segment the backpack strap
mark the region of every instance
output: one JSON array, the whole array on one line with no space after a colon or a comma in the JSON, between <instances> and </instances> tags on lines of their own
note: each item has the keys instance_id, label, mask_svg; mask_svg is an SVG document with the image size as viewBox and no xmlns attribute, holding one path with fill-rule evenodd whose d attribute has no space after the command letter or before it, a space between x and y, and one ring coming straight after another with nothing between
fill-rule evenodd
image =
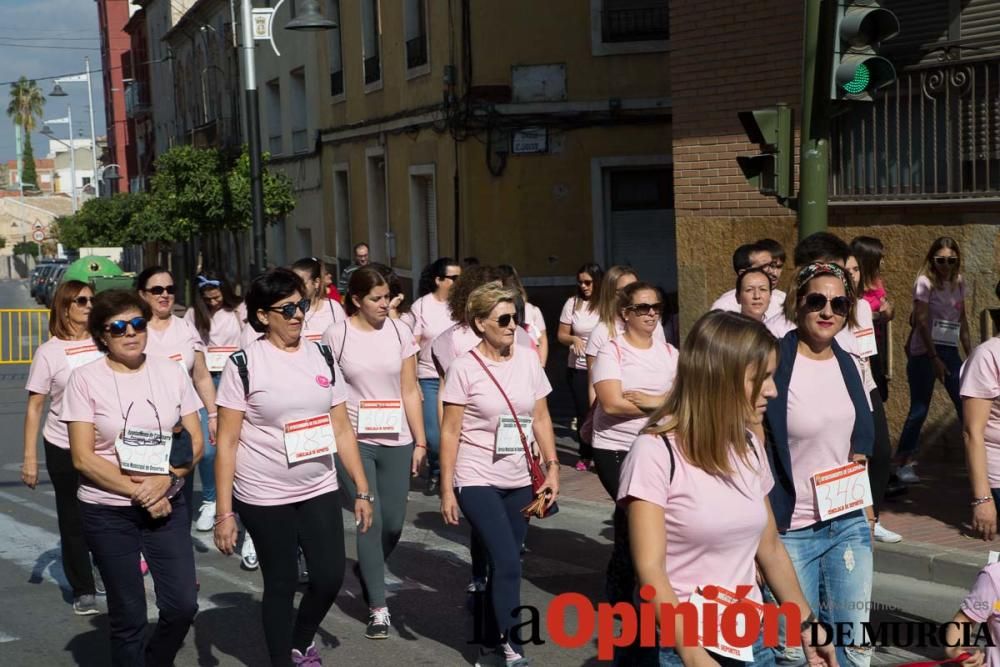
<instances>
[{"instance_id":1,"label":"backpack strap","mask_svg":"<svg viewBox=\"0 0 1000 667\"><path fill-rule=\"evenodd\" d=\"M249 394L249 377L247 356L245 350L241 349L230 354L230 358L237 368L243 386L245 399Z\"/></svg>"},{"instance_id":2,"label":"backpack strap","mask_svg":"<svg viewBox=\"0 0 1000 667\"><path fill-rule=\"evenodd\" d=\"M321 342L313 342L319 349L322 354L331 373L332 378L331 381L331 386L336 383L336 379L335 364L332 352L329 346Z\"/></svg>"},{"instance_id":3,"label":"backpack strap","mask_svg":"<svg viewBox=\"0 0 1000 667\"><path fill-rule=\"evenodd\" d=\"M342 339L340 351L338 355L337 360L338 364L339 364L343 356L346 345L346 340L349 326L350 326L349 320L345 320L344 334Z\"/></svg>"},{"instance_id":4,"label":"backpack strap","mask_svg":"<svg viewBox=\"0 0 1000 667\"><path fill-rule=\"evenodd\" d=\"M669 482L672 483L674 477L675 467L675 455L666 433L661 433L661 437L668 452L670 463Z\"/></svg>"}]
</instances>

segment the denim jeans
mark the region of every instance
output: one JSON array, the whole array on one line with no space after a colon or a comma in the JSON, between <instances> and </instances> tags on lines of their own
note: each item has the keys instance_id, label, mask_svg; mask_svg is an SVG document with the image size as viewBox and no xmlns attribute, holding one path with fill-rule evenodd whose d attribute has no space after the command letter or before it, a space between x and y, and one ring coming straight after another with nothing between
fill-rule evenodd
<instances>
[{"instance_id":1,"label":"denim jeans","mask_svg":"<svg viewBox=\"0 0 1000 667\"><path fill-rule=\"evenodd\" d=\"M928 414L936 378L932 359L925 354L908 357L907 365L907 376L910 394L910 408L901 432L898 449L896 453L897 459L907 460L915 455L918 449L920 432ZM938 356L945 365L949 374L943 383L954 405L960 424L962 420L962 404L959 390L960 380L959 376L962 363L957 347L936 345L935 349Z\"/></svg>"},{"instance_id":2,"label":"denim jeans","mask_svg":"<svg viewBox=\"0 0 1000 667\"><path fill-rule=\"evenodd\" d=\"M820 621L827 624L852 623L851 635L858 646L836 646L838 664L844 667L869 667L872 649L859 647L863 639L862 623L868 621L872 586L873 566L872 542L866 518L862 510L827 521L822 521L805 528L787 531L780 537L791 559L806 600ZM780 646L775 651L776 665L806 665L803 648L785 646L785 628L781 627Z\"/></svg>"},{"instance_id":3,"label":"denim jeans","mask_svg":"<svg viewBox=\"0 0 1000 667\"><path fill-rule=\"evenodd\" d=\"M425 432L427 443L427 462L429 477L434 478L439 477L440 473L439 457L440 447L440 433L438 413L438 397L440 382L439 378L420 378L419 383L423 396L423 416Z\"/></svg>"},{"instance_id":4,"label":"denim jeans","mask_svg":"<svg viewBox=\"0 0 1000 667\"><path fill-rule=\"evenodd\" d=\"M214 468L214 464L216 453L216 445L210 441L208 423L208 410L202 407L199 411L203 438L203 455L197 466L197 470L201 480L202 494L202 502L214 502L216 498L216 488ZM220 381L221 373L212 373L213 383L217 391Z\"/></svg>"},{"instance_id":5,"label":"denim jeans","mask_svg":"<svg viewBox=\"0 0 1000 667\"><path fill-rule=\"evenodd\" d=\"M754 661L750 662L745 662L713 653L708 654L722 667L774 667L775 660L773 651L765 647L763 643L763 634L757 638L753 646ZM683 667L684 663L675 649L671 647L661 647L658 654L659 660L657 664L661 667Z\"/></svg>"}]
</instances>

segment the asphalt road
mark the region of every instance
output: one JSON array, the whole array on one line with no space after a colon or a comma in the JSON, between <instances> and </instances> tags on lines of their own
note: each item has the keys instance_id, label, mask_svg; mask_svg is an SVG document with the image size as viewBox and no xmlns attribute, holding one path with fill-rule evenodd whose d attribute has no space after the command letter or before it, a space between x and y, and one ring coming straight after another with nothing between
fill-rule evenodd
<instances>
[{"instance_id":1,"label":"asphalt road","mask_svg":"<svg viewBox=\"0 0 1000 667\"><path fill-rule=\"evenodd\" d=\"M22 486L19 475L27 366L0 366L0 431L10 434L0 456L0 665L109 665L106 614L81 618L71 614L69 593L59 558L59 544L53 493L44 471L35 491ZM456 528L443 526L436 501L415 487L410 496L408 516L401 542L389 563L389 603L393 625L388 641L365 640L366 611L357 581L350 572L355 557L353 517L343 514L349 559L344 586L316 641L328 664L371 665L468 665L474 662L478 649L470 643L472 620L466 609L464 588L469 576L467 524ZM556 594L573 591L600 600L610 542L610 504L562 498L558 516L531 525L523 565L522 603L541 609L543 644L526 649L536 665L576 666L598 664L594 642L574 650L561 649L551 642L544 621L544 609ZM193 533L200 586L198 615L176 664L181 666L266 665L265 650L260 623L261 573L242 571L237 557L224 557L212 546L210 533ZM875 597L894 609L875 613L882 620L937 618L943 620L956 610L961 591L921 588L921 582L884 576L876 580ZM0 308L33 306L23 284L0 281ZM898 664L925 655L938 657L937 649L910 652L894 650L881 651L873 664ZM153 621L156 612L150 577L146 579L149 616Z\"/></svg>"}]
</instances>

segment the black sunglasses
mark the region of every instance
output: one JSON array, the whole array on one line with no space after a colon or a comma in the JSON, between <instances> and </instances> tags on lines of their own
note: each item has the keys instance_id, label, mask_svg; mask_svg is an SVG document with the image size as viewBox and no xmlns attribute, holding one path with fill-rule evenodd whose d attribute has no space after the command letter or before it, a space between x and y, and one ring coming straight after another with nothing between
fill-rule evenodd
<instances>
[{"instance_id":1,"label":"black sunglasses","mask_svg":"<svg viewBox=\"0 0 1000 667\"><path fill-rule=\"evenodd\" d=\"M114 337L120 337L125 335L130 325L136 334L146 331L147 327L147 320L143 317L137 317L130 320L117 320L113 321L104 327L104 330Z\"/></svg>"},{"instance_id":2,"label":"black sunglasses","mask_svg":"<svg viewBox=\"0 0 1000 667\"><path fill-rule=\"evenodd\" d=\"M175 285L170 285L166 286L156 286L143 290L155 296L159 296L165 293L169 295L175 295L176 291Z\"/></svg>"},{"instance_id":3,"label":"black sunglasses","mask_svg":"<svg viewBox=\"0 0 1000 667\"><path fill-rule=\"evenodd\" d=\"M73 299L73 303L81 307L85 307L89 304L92 305L94 301L95 297L91 296L79 296Z\"/></svg>"},{"instance_id":4,"label":"black sunglasses","mask_svg":"<svg viewBox=\"0 0 1000 667\"><path fill-rule=\"evenodd\" d=\"M632 304L626 307L626 311L631 311L640 316L645 316L651 313L658 316L662 311L662 303L657 302L652 304L642 303L636 304Z\"/></svg>"},{"instance_id":5,"label":"black sunglasses","mask_svg":"<svg viewBox=\"0 0 1000 667\"><path fill-rule=\"evenodd\" d=\"M457 280L460 276L460 274L455 274L457 275L448 275L442 276L442 279L447 279L453 281Z\"/></svg>"},{"instance_id":6,"label":"black sunglasses","mask_svg":"<svg viewBox=\"0 0 1000 667\"><path fill-rule=\"evenodd\" d=\"M940 265L944 265L946 264L950 266L957 265L959 261L958 257L951 256L947 257L941 256L935 256L933 259L936 264Z\"/></svg>"},{"instance_id":7,"label":"black sunglasses","mask_svg":"<svg viewBox=\"0 0 1000 667\"><path fill-rule=\"evenodd\" d=\"M515 325L519 324L519 320L516 313L514 314L505 314L498 317L495 321L500 328L505 328L509 326L513 320L513 322Z\"/></svg>"},{"instance_id":8,"label":"black sunglasses","mask_svg":"<svg viewBox=\"0 0 1000 667\"><path fill-rule=\"evenodd\" d=\"M819 293L809 293L804 300L804 307L807 312L818 312L824 310L829 302L831 309L834 314L842 317L846 317L850 314L851 300L845 296L840 296L829 299L824 295Z\"/></svg>"},{"instance_id":9,"label":"black sunglasses","mask_svg":"<svg viewBox=\"0 0 1000 667\"><path fill-rule=\"evenodd\" d=\"M578 279L577 284L581 286L589 286L593 284L593 280L579 280Z\"/></svg>"},{"instance_id":10,"label":"black sunglasses","mask_svg":"<svg viewBox=\"0 0 1000 667\"><path fill-rule=\"evenodd\" d=\"M286 321L294 318L296 310L301 310L303 316L307 313L310 307L311 303L309 299L303 299L296 303L287 303L279 307L271 307L267 309L267 311L280 313Z\"/></svg>"}]
</instances>

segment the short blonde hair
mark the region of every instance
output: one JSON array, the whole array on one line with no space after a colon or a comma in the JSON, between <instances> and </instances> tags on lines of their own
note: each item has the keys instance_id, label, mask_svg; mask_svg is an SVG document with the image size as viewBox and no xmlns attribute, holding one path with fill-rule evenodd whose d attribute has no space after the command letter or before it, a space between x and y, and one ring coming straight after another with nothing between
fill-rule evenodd
<instances>
[{"instance_id":1,"label":"short blonde hair","mask_svg":"<svg viewBox=\"0 0 1000 667\"><path fill-rule=\"evenodd\" d=\"M476 328L475 323L476 318L486 319L498 304L507 302L514 303L518 294L515 290L504 287L500 281L493 281L480 286L473 290L467 299L465 317L469 326L477 335L482 336L482 332Z\"/></svg>"}]
</instances>

